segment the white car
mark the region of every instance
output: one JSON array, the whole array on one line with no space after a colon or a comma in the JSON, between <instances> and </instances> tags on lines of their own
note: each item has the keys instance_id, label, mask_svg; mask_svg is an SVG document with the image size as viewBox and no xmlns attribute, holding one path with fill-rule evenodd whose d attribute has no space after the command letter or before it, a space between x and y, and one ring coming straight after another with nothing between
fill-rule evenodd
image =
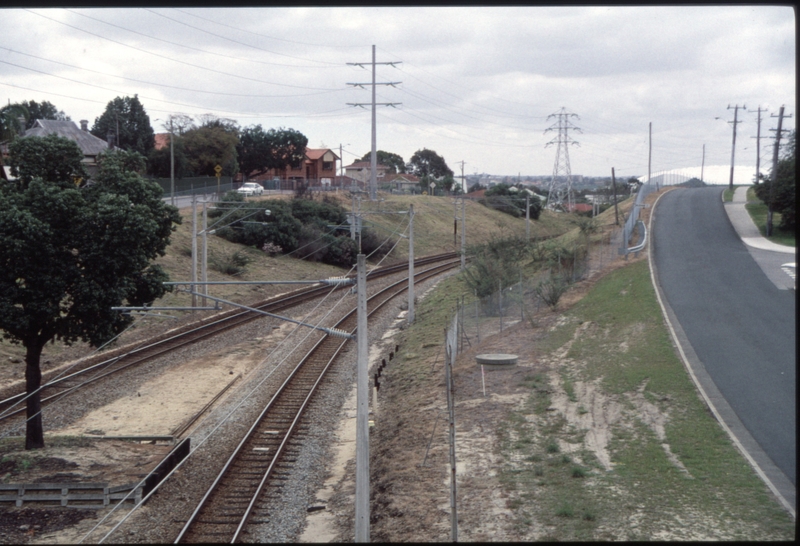
<instances>
[{"instance_id":1,"label":"white car","mask_svg":"<svg viewBox=\"0 0 800 546\"><path fill-rule=\"evenodd\" d=\"M243 184L243 186L238 189L237 192L246 196L259 195L263 195L263 188L260 184L253 182L248 182Z\"/></svg>"}]
</instances>

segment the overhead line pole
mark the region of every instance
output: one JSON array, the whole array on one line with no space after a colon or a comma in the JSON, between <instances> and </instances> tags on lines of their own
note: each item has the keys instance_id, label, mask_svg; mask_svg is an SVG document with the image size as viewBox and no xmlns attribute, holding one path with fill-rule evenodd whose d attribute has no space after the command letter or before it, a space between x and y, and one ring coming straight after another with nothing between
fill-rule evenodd
<instances>
[{"instance_id":1,"label":"overhead line pole","mask_svg":"<svg viewBox=\"0 0 800 546\"><path fill-rule=\"evenodd\" d=\"M757 112L758 115L757 120L757 133L756 137L749 137L752 138L756 138L757 142L757 147L756 170L756 181L757 183L760 172L760 141L761 137L760 135L761 119L762 121L761 114L762 111L766 112L766 109L761 109L759 105Z\"/></svg>"},{"instance_id":2,"label":"overhead line pole","mask_svg":"<svg viewBox=\"0 0 800 546\"><path fill-rule=\"evenodd\" d=\"M413 226L414 218L414 209L412 203L409 207L409 233L408 238L409 242L409 246L408 297L408 303L407 322L409 325L413 323L415 318L414 299L415 301L414 284L414 230Z\"/></svg>"},{"instance_id":3,"label":"overhead line pole","mask_svg":"<svg viewBox=\"0 0 800 546\"><path fill-rule=\"evenodd\" d=\"M782 127L782 121L784 117L791 117L791 115L787 116L784 116L784 106L781 105L778 116L770 116L773 117L778 117L778 126L776 134L773 156L773 164L772 168L769 200L767 218L766 235L770 237L773 233L773 208L772 203L774 195L774 190L777 180L778 159L779 155L779 149Z\"/></svg>"},{"instance_id":4,"label":"overhead line pole","mask_svg":"<svg viewBox=\"0 0 800 546\"><path fill-rule=\"evenodd\" d=\"M702 151L701 172L701 178L700 176L701 183L704 179L704 171L705 151L705 144L703 144Z\"/></svg>"},{"instance_id":5,"label":"overhead line pole","mask_svg":"<svg viewBox=\"0 0 800 546\"><path fill-rule=\"evenodd\" d=\"M745 105L740 106L736 105L734 107L735 112L734 115L734 122L727 122L733 124L733 136L732 145L731 164L729 185L729 189L733 190L734 171L735 149L737 124L742 122L738 120L738 109L741 108L746 109ZM728 104L728 109L732 108Z\"/></svg>"},{"instance_id":6,"label":"overhead line pole","mask_svg":"<svg viewBox=\"0 0 800 546\"><path fill-rule=\"evenodd\" d=\"M399 61L391 62L376 62L375 44L372 47L372 59L371 63L372 69L372 83L347 83L350 85L363 88L367 85L372 85L372 100L370 104L372 113L371 128L371 168L369 188L370 200L377 200L377 179L376 172L377 168L376 143L376 106L378 105L395 107L402 103L376 103L376 85L388 85L393 87L402 82L376 82L376 65L389 65L394 66L401 63ZM366 107L367 103L346 103L352 106ZM347 65L364 67L365 63L346 63Z\"/></svg>"},{"instance_id":7,"label":"overhead line pole","mask_svg":"<svg viewBox=\"0 0 800 546\"><path fill-rule=\"evenodd\" d=\"M358 301L357 322L357 390L356 449L356 480L355 503L355 542L370 542L370 513L369 500L370 494L369 471L369 426L368 419L369 415L368 398L368 355L369 349L367 325L366 261L364 254L357 254L357 297Z\"/></svg>"}]
</instances>

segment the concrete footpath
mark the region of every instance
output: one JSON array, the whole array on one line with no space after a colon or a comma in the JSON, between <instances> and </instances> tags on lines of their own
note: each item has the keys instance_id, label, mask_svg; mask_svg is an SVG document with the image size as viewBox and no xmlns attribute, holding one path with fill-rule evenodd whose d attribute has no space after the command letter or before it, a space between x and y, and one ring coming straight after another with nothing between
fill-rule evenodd
<instances>
[{"instance_id":1,"label":"concrete footpath","mask_svg":"<svg viewBox=\"0 0 800 546\"><path fill-rule=\"evenodd\" d=\"M735 190L732 202L725 203L725 209L734 228L744 243L749 246L755 248L794 255L796 252L796 248L783 245L777 244L763 237L745 208L747 201L747 192L750 186L738 186Z\"/></svg>"},{"instance_id":2,"label":"concrete footpath","mask_svg":"<svg viewBox=\"0 0 800 546\"><path fill-rule=\"evenodd\" d=\"M775 243L762 236L746 209L748 186L740 186L735 189L733 201L723 203L728 217L737 234L756 263L762 270L767 277L779 290L796 290L796 248Z\"/></svg>"}]
</instances>

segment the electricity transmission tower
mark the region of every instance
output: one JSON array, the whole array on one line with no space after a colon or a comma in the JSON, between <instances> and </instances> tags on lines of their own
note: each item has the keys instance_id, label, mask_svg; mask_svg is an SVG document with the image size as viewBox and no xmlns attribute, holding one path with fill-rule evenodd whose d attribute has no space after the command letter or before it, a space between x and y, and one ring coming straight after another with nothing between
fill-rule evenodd
<instances>
[{"instance_id":1,"label":"electricity transmission tower","mask_svg":"<svg viewBox=\"0 0 800 546\"><path fill-rule=\"evenodd\" d=\"M371 83L348 83L348 85L364 88L369 85L372 87L372 99L371 103L347 103L348 105L363 107L370 105L372 116L371 151L371 167L369 187L370 200L377 200L377 186L376 173L377 169L376 148L376 105L395 107L401 103L376 103L376 86L381 85L396 86L399 82L388 82L376 83L376 65L387 65L394 66L401 62L386 62L376 63L375 45L372 46L372 59L371 63L348 63L346 65L364 67L368 64L372 65L372 79Z\"/></svg>"},{"instance_id":2,"label":"electricity transmission tower","mask_svg":"<svg viewBox=\"0 0 800 546\"><path fill-rule=\"evenodd\" d=\"M563 106L560 112L548 116L548 120L557 116L558 120L554 125L545 130L545 134L550 131L558 131L557 136L544 146L557 145L556 156L552 177L549 188L547 200L547 208L553 210L560 210L571 211L573 207L573 196L570 163L568 149L570 144L579 145L569 135L570 130L581 132L580 128L572 124L569 118L573 117L579 119L575 113L568 113Z\"/></svg>"}]
</instances>

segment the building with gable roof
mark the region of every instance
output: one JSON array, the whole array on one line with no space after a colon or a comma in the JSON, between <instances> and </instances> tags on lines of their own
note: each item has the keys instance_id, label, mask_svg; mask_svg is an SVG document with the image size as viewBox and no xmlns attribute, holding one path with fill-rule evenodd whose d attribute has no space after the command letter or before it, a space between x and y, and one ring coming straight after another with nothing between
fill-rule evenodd
<instances>
[{"instance_id":1,"label":"building with gable roof","mask_svg":"<svg viewBox=\"0 0 800 546\"><path fill-rule=\"evenodd\" d=\"M107 142L91 134L88 129L88 121L81 119L81 129L72 121L42 120L35 120L34 125L22 133L19 138L36 137L43 137L52 134L75 141L84 155L83 164L90 178L97 172L97 156L110 148ZM3 150L3 156L7 155L7 147L4 143Z\"/></svg>"}]
</instances>

